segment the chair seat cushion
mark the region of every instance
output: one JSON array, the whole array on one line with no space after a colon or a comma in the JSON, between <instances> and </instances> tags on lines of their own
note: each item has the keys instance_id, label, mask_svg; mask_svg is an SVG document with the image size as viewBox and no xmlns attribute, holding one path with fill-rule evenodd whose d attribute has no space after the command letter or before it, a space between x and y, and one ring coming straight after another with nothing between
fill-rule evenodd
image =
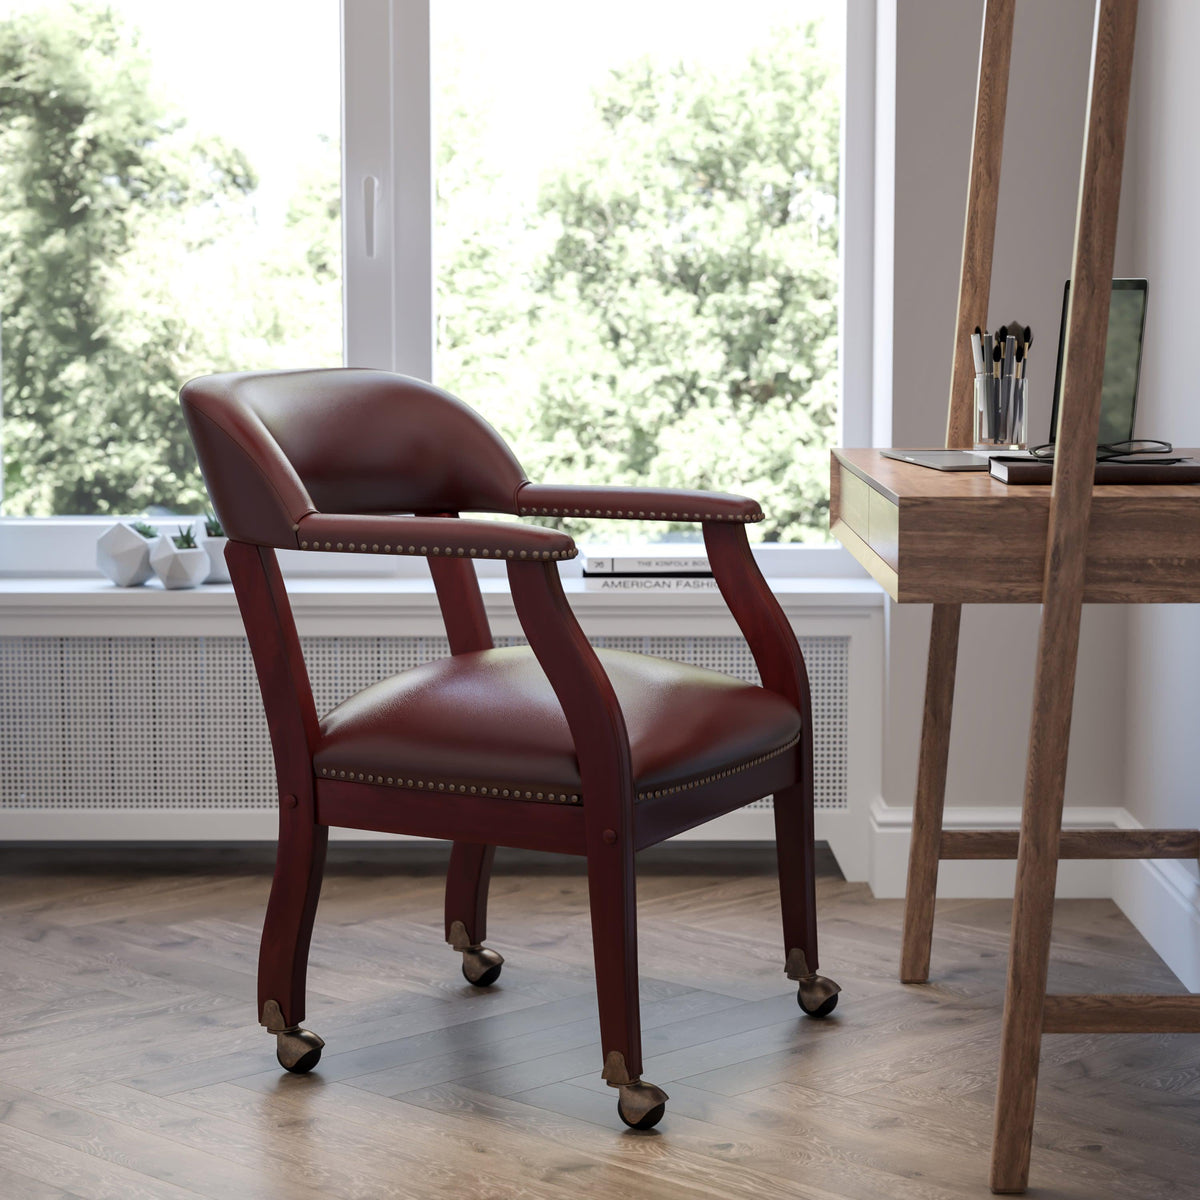
<instances>
[{"instance_id":1,"label":"chair seat cushion","mask_svg":"<svg viewBox=\"0 0 1200 1200\"><path fill-rule=\"evenodd\" d=\"M318 775L403 787L566 803L582 802L580 772L566 718L542 669L527 647L514 647L458 655L414 668L375 684L350 697L322 718L314 764ZM800 715L789 702L777 694L712 671L649 656L602 649L597 652L618 697L630 739L632 765L638 799L696 784L731 768L744 768L794 747L800 731Z\"/></svg>"}]
</instances>

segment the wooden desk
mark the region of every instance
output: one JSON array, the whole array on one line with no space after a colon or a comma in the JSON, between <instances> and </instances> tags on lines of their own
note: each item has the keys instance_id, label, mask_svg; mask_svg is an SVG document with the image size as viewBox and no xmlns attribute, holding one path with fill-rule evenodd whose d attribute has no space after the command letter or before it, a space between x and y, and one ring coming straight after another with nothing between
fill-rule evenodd
<instances>
[{"instance_id":1,"label":"wooden desk","mask_svg":"<svg viewBox=\"0 0 1200 1200\"><path fill-rule=\"evenodd\" d=\"M1050 486L1011 486L992 479L987 472L943 472L887 458L876 449L841 449L831 452L831 531L896 601L947 604L1007 602L1041 603L1050 505ZM1096 487L1092 500L1083 601L1091 603L1200 602L1200 485L1150 486L1105 485ZM1200 459L1200 448L1178 451Z\"/></svg>"},{"instance_id":2,"label":"wooden desk","mask_svg":"<svg viewBox=\"0 0 1200 1200\"><path fill-rule=\"evenodd\" d=\"M1042 602L1049 532L1051 487L1004 485L983 472L941 472L885 457L876 450L834 450L831 465L831 531L897 602L931 602L933 611L899 977L908 984L928 980L939 860L948 859L1019 859L997 1103L992 1186L996 1192L1020 1192L1027 1180L1041 1035L1064 1032L1200 1032L1200 997L1045 995L1055 877L1059 858L1197 858L1200 848L1198 830L1060 831L1079 607L1063 630L1047 632L1046 614L1056 593L1047 592L1038 658L1070 639L1070 669L1039 669L1035 687L1029 770L1020 839L1010 831L946 831L942 827L962 603ZM1169 486L1098 486L1092 491L1081 592L1085 602L1200 602L1200 484ZM1043 784L1036 754L1054 759L1054 774Z\"/></svg>"}]
</instances>

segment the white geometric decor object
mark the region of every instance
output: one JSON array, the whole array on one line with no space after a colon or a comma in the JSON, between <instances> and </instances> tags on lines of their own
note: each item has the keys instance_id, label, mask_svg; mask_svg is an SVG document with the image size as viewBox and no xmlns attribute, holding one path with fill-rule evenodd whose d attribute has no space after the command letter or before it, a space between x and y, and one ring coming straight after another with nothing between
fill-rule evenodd
<instances>
[{"instance_id":1,"label":"white geometric decor object","mask_svg":"<svg viewBox=\"0 0 1200 1200\"><path fill-rule=\"evenodd\" d=\"M118 586L127 587L142 585L151 577L153 570L150 560L151 543L125 523L118 523L101 535L97 543L96 563L99 571Z\"/></svg>"},{"instance_id":2,"label":"white geometric decor object","mask_svg":"<svg viewBox=\"0 0 1200 1200\"><path fill-rule=\"evenodd\" d=\"M206 550L202 547L178 549L170 536L161 535L150 551L150 561L154 571L166 589L171 590L195 587L203 583L210 569L210 561Z\"/></svg>"},{"instance_id":3,"label":"white geometric decor object","mask_svg":"<svg viewBox=\"0 0 1200 1200\"><path fill-rule=\"evenodd\" d=\"M213 537L203 533L200 540L202 546L207 552L210 562L210 567L206 582L211 583L230 583L230 577L224 554L228 541L227 536Z\"/></svg>"}]
</instances>

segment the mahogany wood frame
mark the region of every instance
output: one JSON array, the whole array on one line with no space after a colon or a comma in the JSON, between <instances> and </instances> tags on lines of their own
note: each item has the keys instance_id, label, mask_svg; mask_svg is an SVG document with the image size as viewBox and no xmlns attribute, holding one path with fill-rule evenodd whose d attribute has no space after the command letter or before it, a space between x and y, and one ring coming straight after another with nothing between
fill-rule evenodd
<instances>
[{"instance_id":1,"label":"mahogany wood frame","mask_svg":"<svg viewBox=\"0 0 1200 1200\"><path fill-rule=\"evenodd\" d=\"M487 893L494 848L501 845L586 856L587 862L605 1079L616 1085L639 1079L642 1068L638 998L634 852L774 792L786 960L800 950L810 972L818 970L813 853L813 753L810 690L803 656L793 631L753 559L743 524L711 519L702 526L715 579L759 666L764 686L788 698L803 714L802 737L794 750L690 790L635 802L628 734L613 687L568 604L555 561L507 560L511 592L521 626L562 707L576 746L585 802L579 807L460 795L454 797L319 777L312 770L319 722L287 594L272 548L231 540L225 553L258 676L272 741L280 793L280 848L259 957L259 1013L270 999L277 1002L286 1025L300 1025L305 1015L305 974L330 825L447 839L453 842L446 890L445 931L460 921L474 944L485 937ZM474 569L468 560L428 557L453 654L491 648L492 639Z\"/></svg>"},{"instance_id":2,"label":"mahogany wood frame","mask_svg":"<svg viewBox=\"0 0 1200 1200\"><path fill-rule=\"evenodd\" d=\"M1063 386L1041 592L1042 612L1022 822L1019 836L1009 831L943 831L942 826L961 605L934 602L900 971L904 983L927 981L939 859L1017 858L1017 871L994 1129L991 1187L995 1193L1020 1193L1027 1187L1041 1041L1043 1033L1096 1032L1200 1032L1200 996L1048 996L1046 992L1057 863L1062 858L1130 858L1195 857L1200 846L1197 830L1062 831L1062 810L1081 613L1085 590L1094 465L1138 0L1099 0L1095 19L1088 114L1080 182ZM969 337L976 324L985 327L1013 22L1013 0L986 0L946 446L970 444Z\"/></svg>"}]
</instances>

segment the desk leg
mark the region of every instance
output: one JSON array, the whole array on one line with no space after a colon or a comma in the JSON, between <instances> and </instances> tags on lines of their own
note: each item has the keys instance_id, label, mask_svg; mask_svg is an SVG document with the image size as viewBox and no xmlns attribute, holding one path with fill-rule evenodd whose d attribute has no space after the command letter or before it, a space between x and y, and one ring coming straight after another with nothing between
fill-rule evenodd
<instances>
[{"instance_id":1,"label":"desk leg","mask_svg":"<svg viewBox=\"0 0 1200 1200\"><path fill-rule=\"evenodd\" d=\"M928 980L956 671L961 611L961 605L937 604L933 607L917 786L913 816L900 973L902 983L922 983Z\"/></svg>"},{"instance_id":2,"label":"desk leg","mask_svg":"<svg viewBox=\"0 0 1200 1200\"><path fill-rule=\"evenodd\" d=\"M1053 596L1043 605L1013 913L994 1130L991 1187L997 1193L1023 1192L1027 1186L1043 1025L1058 861L1081 610L1077 590L1074 596Z\"/></svg>"}]
</instances>

